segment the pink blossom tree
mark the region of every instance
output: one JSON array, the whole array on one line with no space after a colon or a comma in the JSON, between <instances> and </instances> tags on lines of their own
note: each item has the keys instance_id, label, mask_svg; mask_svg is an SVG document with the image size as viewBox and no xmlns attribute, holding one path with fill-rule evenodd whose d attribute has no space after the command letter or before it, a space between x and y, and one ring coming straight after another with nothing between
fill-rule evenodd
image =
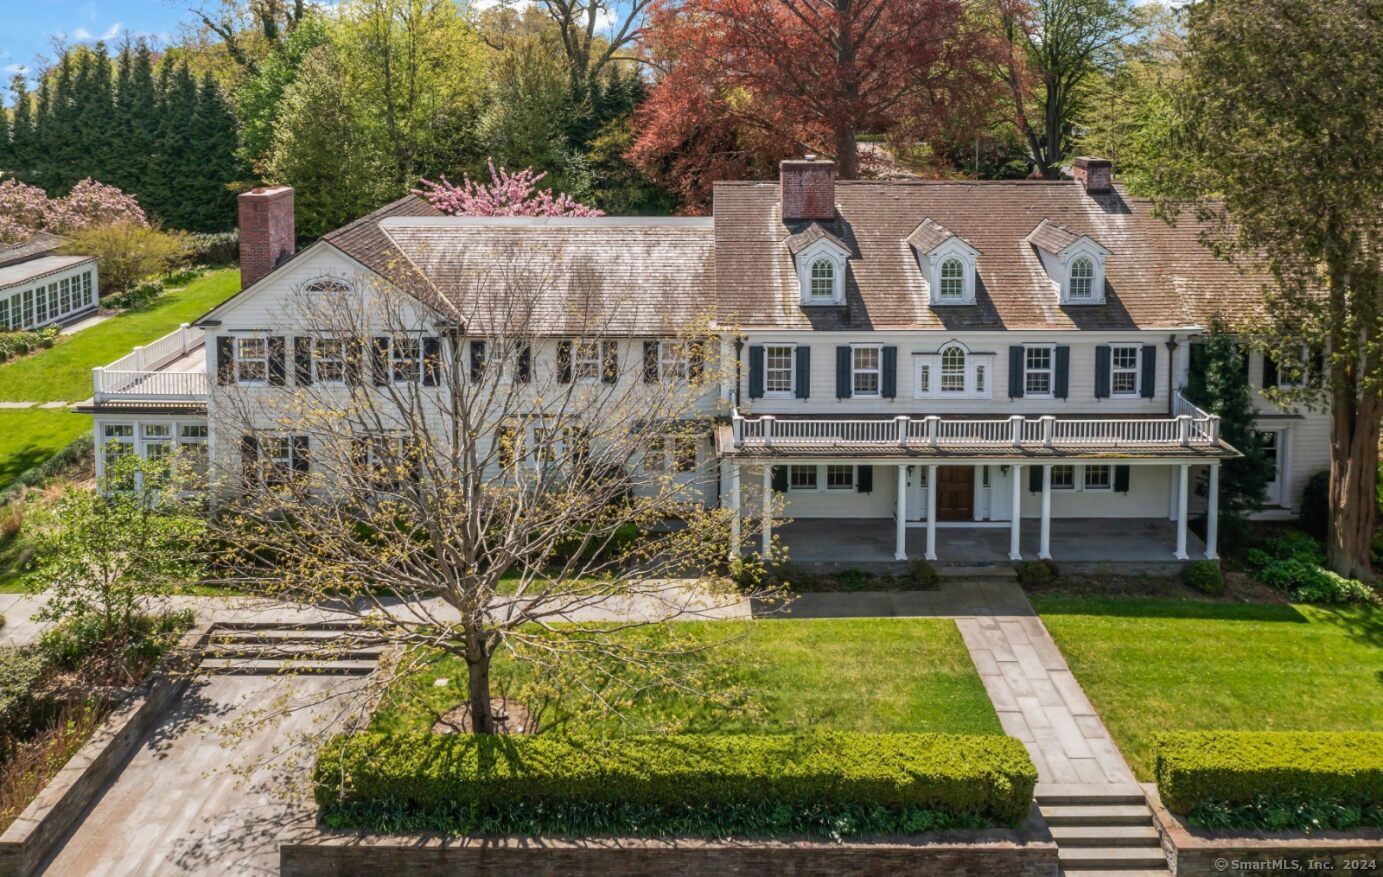
<instances>
[{"instance_id":1,"label":"pink blossom tree","mask_svg":"<svg viewBox=\"0 0 1383 877\"><path fill-rule=\"evenodd\" d=\"M564 193L555 193L550 189L537 190L537 184L547 175L528 168L511 173L489 161L488 166L491 178L489 183L474 182L466 174L459 185L440 176L440 183L422 179L414 193L424 198L443 213L455 216L591 217L604 215L603 211L580 203Z\"/></svg>"},{"instance_id":2,"label":"pink blossom tree","mask_svg":"<svg viewBox=\"0 0 1383 877\"><path fill-rule=\"evenodd\" d=\"M64 198L50 199L42 189L11 178L0 182L0 243L14 243L26 239L38 231L66 234L94 226L122 223L145 227L149 224L146 215L134 197L117 188L88 179L81 181Z\"/></svg>"},{"instance_id":3,"label":"pink blossom tree","mask_svg":"<svg viewBox=\"0 0 1383 877\"><path fill-rule=\"evenodd\" d=\"M46 225L49 203L46 195L42 189L24 184L11 178L0 181L0 244L10 244L24 240Z\"/></svg>"}]
</instances>

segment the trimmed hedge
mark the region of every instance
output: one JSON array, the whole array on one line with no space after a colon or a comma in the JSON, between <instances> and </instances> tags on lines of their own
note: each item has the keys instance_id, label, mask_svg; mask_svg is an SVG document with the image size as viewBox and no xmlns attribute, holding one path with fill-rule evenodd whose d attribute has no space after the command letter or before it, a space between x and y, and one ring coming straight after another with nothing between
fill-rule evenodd
<instances>
[{"instance_id":1,"label":"trimmed hedge","mask_svg":"<svg viewBox=\"0 0 1383 877\"><path fill-rule=\"evenodd\" d=\"M1235 806L1307 799L1354 807L1370 807L1383 803L1383 732L1215 732L1182 732L1163 734L1155 741L1155 775L1161 797L1172 812L1189 814L1202 805Z\"/></svg>"},{"instance_id":2,"label":"trimmed hedge","mask_svg":"<svg viewBox=\"0 0 1383 877\"><path fill-rule=\"evenodd\" d=\"M658 834L661 824L685 827L690 816L716 833L732 822L743 827L745 811L774 814L771 824L792 824L791 811L871 813L880 809L899 814L956 816L958 820L921 820L921 828L942 827L946 824L1018 824L1028 815L1038 773L1021 743L1008 737L930 734L676 735L620 738L496 737L480 739L470 735L370 734L332 738L319 753L314 774L315 796L328 824L454 827L572 824L573 812L583 824ZM560 818L534 821L532 814L546 810ZM622 817L637 812L637 825Z\"/></svg>"}]
</instances>

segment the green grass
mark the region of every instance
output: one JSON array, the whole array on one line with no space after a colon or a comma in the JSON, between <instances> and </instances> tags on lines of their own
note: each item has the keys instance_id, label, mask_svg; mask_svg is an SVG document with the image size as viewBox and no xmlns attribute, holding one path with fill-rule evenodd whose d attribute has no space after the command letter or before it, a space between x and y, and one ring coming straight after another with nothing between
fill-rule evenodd
<instances>
[{"instance_id":1,"label":"green grass","mask_svg":"<svg viewBox=\"0 0 1383 877\"><path fill-rule=\"evenodd\" d=\"M1152 779L1152 737L1165 730L1383 730L1383 610L1376 608L1330 608L1309 606L1230 604L1158 599L1103 599L1035 596L1033 603L1140 780Z\"/></svg>"},{"instance_id":2,"label":"green grass","mask_svg":"<svg viewBox=\"0 0 1383 877\"><path fill-rule=\"evenodd\" d=\"M628 630L621 636L666 640L682 646L702 647L676 676L686 689L637 677L637 670L621 673L635 693L623 697L600 679L615 664L597 659L586 665L554 674L499 655L493 668L496 693L516 698L537 715L541 727L563 724L597 733L650 730L726 733L771 733L820 729L877 732L1003 733L955 625L950 619L845 619L726 622L682 622ZM428 730L438 715L466 700L464 663L445 656L395 689L373 721L374 731ZM590 691L598 689L620 701L619 718L595 706Z\"/></svg>"},{"instance_id":3,"label":"green grass","mask_svg":"<svg viewBox=\"0 0 1383 877\"><path fill-rule=\"evenodd\" d=\"M10 484L18 475L41 462L91 429L91 417L77 414L63 409L33 409L0 409L0 490Z\"/></svg>"},{"instance_id":4,"label":"green grass","mask_svg":"<svg viewBox=\"0 0 1383 877\"><path fill-rule=\"evenodd\" d=\"M195 319L236 292L239 287L239 270L231 268L206 272L183 289L170 291L146 307L120 315L63 340L49 350L0 366L0 401L81 401L92 393L91 369L111 362L129 353L135 346L149 343L173 331L182 323Z\"/></svg>"}]
</instances>

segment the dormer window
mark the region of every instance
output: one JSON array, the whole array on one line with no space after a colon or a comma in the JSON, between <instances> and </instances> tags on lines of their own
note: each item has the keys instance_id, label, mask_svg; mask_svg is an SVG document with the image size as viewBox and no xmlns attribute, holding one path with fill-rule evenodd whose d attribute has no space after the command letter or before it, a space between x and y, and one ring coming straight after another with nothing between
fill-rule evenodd
<instances>
[{"instance_id":1,"label":"dormer window","mask_svg":"<svg viewBox=\"0 0 1383 877\"><path fill-rule=\"evenodd\" d=\"M835 264L827 258L819 258L811 264L810 289L809 297L812 302L834 302L836 297L835 288Z\"/></svg>"},{"instance_id":2,"label":"dormer window","mask_svg":"<svg viewBox=\"0 0 1383 877\"><path fill-rule=\"evenodd\" d=\"M1043 220L1025 239L1034 247L1044 269L1057 289L1061 305L1105 304L1105 263L1111 252L1088 235L1078 233L1048 220Z\"/></svg>"},{"instance_id":3,"label":"dormer window","mask_svg":"<svg viewBox=\"0 0 1383 877\"><path fill-rule=\"evenodd\" d=\"M976 273L976 259L981 253L966 241L928 217L917 227L907 240L916 252L919 267L930 292L929 298L932 305L970 305L975 303Z\"/></svg>"},{"instance_id":4,"label":"dormer window","mask_svg":"<svg viewBox=\"0 0 1383 877\"><path fill-rule=\"evenodd\" d=\"M1070 268L1069 289L1068 298L1072 301L1088 301L1093 298L1094 266L1092 260L1083 256L1074 260Z\"/></svg>"},{"instance_id":5,"label":"dormer window","mask_svg":"<svg viewBox=\"0 0 1383 877\"><path fill-rule=\"evenodd\" d=\"M803 230L790 236L785 242L793 258L799 279L801 304L805 306L824 306L841 305L845 303L844 286L847 259L852 252L844 242L820 223L814 223Z\"/></svg>"},{"instance_id":6,"label":"dormer window","mask_svg":"<svg viewBox=\"0 0 1383 877\"><path fill-rule=\"evenodd\" d=\"M963 301L965 297L965 267L959 258L948 258L942 263L940 281L940 299L945 302L956 302Z\"/></svg>"}]
</instances>

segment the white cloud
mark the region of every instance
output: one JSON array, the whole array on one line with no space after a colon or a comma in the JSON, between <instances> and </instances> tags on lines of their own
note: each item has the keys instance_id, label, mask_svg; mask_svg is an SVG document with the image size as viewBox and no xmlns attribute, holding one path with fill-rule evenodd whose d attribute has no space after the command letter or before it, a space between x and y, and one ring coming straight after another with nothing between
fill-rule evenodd
<instances>
[{"instance_id":1,"label":"white cloud","mask_svg":"<svg viewBox=\"0 0 1383 877\"><path fill-rule=\"evenodd\" d=\"M72 38L78 41L86 41L92 39L92 34L85 27L79 26L70 33Z\"/></svg>"},{"instance_id":2,"label":"white cloud","mask_svg":"<svg viewBox=\"0 0 1383 877\"><path fill-rule=\"evenodd\" d=\"M8 74L23 74L28 72L28 68L27 65L16 63L5 66L4 71Z\"/></svg>"},{"instance_id":3,"label":"white cloud","mask_svg":"<svg viewBox=\"0 0 1383 877\"><path fill-rule=\"evenodd\" d=\"M118 21L114 23L103 32L100 39L104 41L108 41L114 39L123 30L123 24Z\"/></svg>"}]
</instances>

